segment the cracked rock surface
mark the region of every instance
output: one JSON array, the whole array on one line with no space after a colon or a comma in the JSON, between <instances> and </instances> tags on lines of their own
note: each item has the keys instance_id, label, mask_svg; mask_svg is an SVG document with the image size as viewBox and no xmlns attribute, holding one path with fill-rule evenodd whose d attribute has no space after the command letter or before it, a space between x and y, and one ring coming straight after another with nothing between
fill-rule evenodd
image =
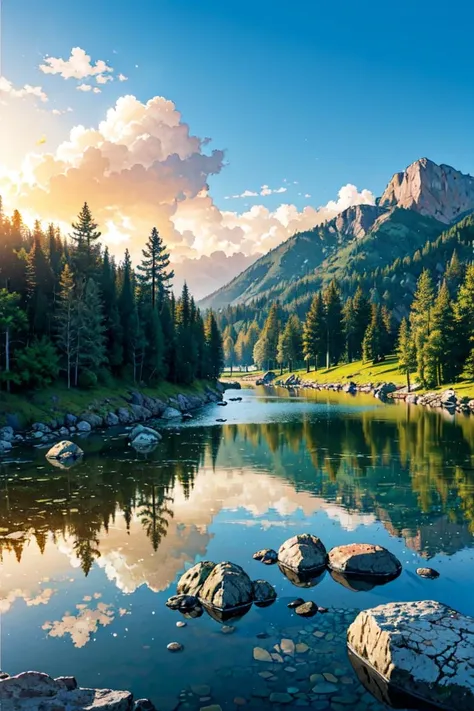
<instances>
[{"instance_id":1,"label":"cracked rock surface","mask_svg":"<svg viewBox=\"0 0 474 711\"><path fill-rule=\"evenodd\" d=\"M289 539L282 544L278 552L278 562L282 565L290 569L301 573L304 572L322 568L326 565L327 559L327 554L326 549L321 540L316 536L309 534L299 534Z\"/></svg>"},{"instance_id":2,"label":"cracked rock surface","mask_svg":"<svg viewBox=\"0 0 474 711\"><path fill-rule=\"evenodd\" d=\"M390 603L361 612L349 628L347 638L349 647L388 682L397 688L452 711L474 711L474 618L466 616L436 601L419 601L406 603Z\"/></svg>"},{"instance_id":3,"label":"cracked rock surface","mask_svg":"<svg viewBox=\"0 0 474 711\"><path fill-rule=\"evenodd\" d=\"M401 570L401 565L397 558L386 549L378 545L366 544L350 544L333 548L329 553L329 560L328 565L331 570L351 575L390 577L395 577Z\"/></svg>"}]
</instances>

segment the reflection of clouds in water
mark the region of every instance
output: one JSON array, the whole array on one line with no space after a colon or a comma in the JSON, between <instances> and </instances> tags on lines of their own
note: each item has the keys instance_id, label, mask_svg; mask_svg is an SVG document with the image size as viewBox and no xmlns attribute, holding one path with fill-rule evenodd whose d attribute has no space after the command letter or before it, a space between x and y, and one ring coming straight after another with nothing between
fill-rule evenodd
<instances>
[{"instance_id":1,"label":"reflection of clouds in water","mask_svg":"<svg viewBox=\"0 0 474 711\"><path fill-rule=\"evenodd\" d=\"M31 598L32 592L20 589L12 590L4 597L0 601L0 614L8 611L16 599L23 599L27 606L47 605L52 597L57 591L51 588L45 588L32 597Z\"/></svg>"},{"instance_id":2,"label":"reflection of clouds in water","mask_svg":"<svg viewBox=\"0 0 474 711\"><path fill-rule=\"evenodd\" d=\"M50 622L45 622L42 627L43 630L47 630L50 637L63 637L69 634L75 647L80 648L85 646L89 641L93 633L97 632L99 626L105 627L111 624L115 618L113 606L99 601L96 609L89 609L83 604L75 606L80 609L78 614L74 615L66 613L61 620Z\"/></svg>"}]
</instances>

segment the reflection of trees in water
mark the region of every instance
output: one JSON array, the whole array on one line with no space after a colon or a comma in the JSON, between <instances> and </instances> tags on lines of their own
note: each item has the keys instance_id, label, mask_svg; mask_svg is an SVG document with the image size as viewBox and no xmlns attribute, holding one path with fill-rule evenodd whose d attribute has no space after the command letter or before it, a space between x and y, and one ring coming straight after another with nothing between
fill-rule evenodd
<instances>
[{"instance_id":1,"label":"reflection of trees in water","mask_svg":"<svg viewBox=\"0 0 474 711\"><path fill-rule=\"evenodd\" d=\"M168 524L173 515L173 491L177 482L181 485L185 498L189 496L198 470L208 455L215 462L219 448L221 428L212 428L212 431L202 429L182 430L180 435L166 434L153 456L146 459L136 459L133 450L123 450L123 443L103 443L99 447L96 439L86 441L86 458L69 470L53 470L43 464L42 454L38 455L41 467L39 472L36 463L18 472L15 464L0 466L0 562L5 551L13 551L20 562L25 542L33 535L43 553L48 535L53 534L53 541L63 537L72 537L74 551L80 561L84 574L88 574L94 561L100 556L99 545L100 532L107 529L118 515L124 518L128 533L134 510L136 511L154 550L158 549L160 542L166 535Z\"/></svg>"}]
</instances>

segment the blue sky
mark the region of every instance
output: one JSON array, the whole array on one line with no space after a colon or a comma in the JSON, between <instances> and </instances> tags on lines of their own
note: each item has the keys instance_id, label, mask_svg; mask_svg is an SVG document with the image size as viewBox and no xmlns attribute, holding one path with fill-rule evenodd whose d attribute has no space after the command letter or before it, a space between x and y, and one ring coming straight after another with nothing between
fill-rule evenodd
<instances>
[{"instance_id":1,"label":"blue sky","mask_svg":"<svg viewBox=\"0 0 474 711\"><path fill-rule=\"evenodd\" d=\"M298 206L308 202L297 193L310 193L316 206L334 198L340 186L349 181L380 193L391 174L423 155L474 173L474 111L472 39L473 5L468 2L364 2L283 2L263 0L142 0L138 2L83 0L79 3L46 0L3 0L3 73L16 84L40 82L58 105L74 104L74 114L62 122L62 131L77 121L95 125L125 86L108 84L100 96L78 96L73 85L41 74L37 68L44 54L67 57L72 46L81 46L94 58L103 58L130 78L125 88L143 101L158 93L174 101L194 134L212 137L212 147L225 149L228 165L211 183L214 198L222 208L224 196L267 185L278 187L284 179L298 182L287 195ZM277 204L281 197L275 194L266 204Z\"/></svg>"}]
</instances>

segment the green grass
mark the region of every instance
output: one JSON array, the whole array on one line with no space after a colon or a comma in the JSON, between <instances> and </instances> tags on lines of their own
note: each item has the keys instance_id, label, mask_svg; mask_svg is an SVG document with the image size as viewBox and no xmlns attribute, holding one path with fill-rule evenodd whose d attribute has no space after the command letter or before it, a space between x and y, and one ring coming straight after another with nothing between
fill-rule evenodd
<instances>
[{"instance_id":1,"label":"green grass","mask_svg":"<svg viewBox=\"0 0 474 711\"><path fill-rule=\"evenodd\" d=\"M72 388L68 390L64 384L58 384L44 390L19 394L8 394L0 391L0 425L5 424L7 415L12 413L17 416L22 427L26 427L34 422L46 422L66 413L70 413L78 416L86 411L91 411L103 416L108 412L127 405L127 400L133 390L138 390L144 394L165 400L178 394L198 394L203 391L208 383L197 382L190 386L172 384L165 382L154 388L138 387L132 383L128 383L121 381L115 381L109 387L101 386L86 390Z\"/></svg>"}]
</instances>

